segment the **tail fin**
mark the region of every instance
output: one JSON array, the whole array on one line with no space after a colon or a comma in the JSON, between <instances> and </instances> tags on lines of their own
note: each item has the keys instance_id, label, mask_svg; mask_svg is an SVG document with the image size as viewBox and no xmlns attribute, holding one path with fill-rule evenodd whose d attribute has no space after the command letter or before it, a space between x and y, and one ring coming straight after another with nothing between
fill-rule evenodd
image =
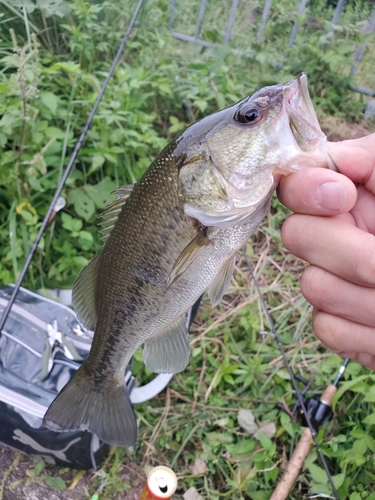
<instances>
[{"instance_id":1,"label":"tail fin","mask_svg":"<svg viewBox=\"0 0 375 500\"><path fill-rule=\"evenodd\" d=\"M126 446L134 446L137 439L137 425L135 416L126 387L115 384L113 388L107 386L99 391L94 385L81 367L74 376L62 390L49 407L43 419L43 424L52 430L59 432L73 430L89 430L97 435L99 439L111 445Z\"/></svg>"}]
</instances>

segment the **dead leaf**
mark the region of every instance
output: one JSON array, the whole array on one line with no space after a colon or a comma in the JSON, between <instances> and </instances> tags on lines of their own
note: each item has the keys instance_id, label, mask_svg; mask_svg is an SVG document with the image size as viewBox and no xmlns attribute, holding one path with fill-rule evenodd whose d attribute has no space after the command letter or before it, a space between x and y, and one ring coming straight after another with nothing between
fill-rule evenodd
<instances>
[{"instance_id":1,"label":"dead leaf","mask_svg":"<svg viewBox=\"0 0 375 500\"><path fill-rule=\"evenodd\" d=\"M276 428L275 424L271 421L263 421L257 432L254 433L254 437L259 440L258 433L259 432L261 432L266 435L270 438L274 437L276 433Z\"/></svg>"},{"instance_id":2,"label":"dead leaf","mask_svg":"<svg viewBox=\"0 0 375 500\"><path fill-rule=\"evenodd\" d=\"M195 487L192 487L184 493L183 498L185 500L203 500L203 499L200 495Z\"/></svg>"},{"instance_id":3,"label":"dead leaf","mask_svg":"<svg viewBox=\"0 0 375 500\"><path fill-rule=\"evenodd\" d=\"M207 466L205 462L201 458L197 458L192 466L189 467L193 475L200 475L204 474L207 470Z\"/></svg>"},{"instance_id":4,"label":"dead leaf","mask_svg":"<svg viewBox=\"0 0 375 500\"><path fill-rule=\"evenodd\" d=\"M258 430L258 426L255 422L255 418L251 411L251 410L241 408L239 411L238 416L238 422L241 427L247 432L251 435L252 435Z\"/></svg>"}]
</instances>

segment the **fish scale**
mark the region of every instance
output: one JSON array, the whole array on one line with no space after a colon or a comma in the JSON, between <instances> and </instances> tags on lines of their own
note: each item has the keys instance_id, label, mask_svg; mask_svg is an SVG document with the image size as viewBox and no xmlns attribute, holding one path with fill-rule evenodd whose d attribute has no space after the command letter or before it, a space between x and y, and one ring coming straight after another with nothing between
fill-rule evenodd
<instances>
[{"instance_id":1,"label":"fish scale","mask_svg":"<svg viewBox=\"0 0 375 500\"><path fill-rule=\"evenodd\" d=\"M115 445L134 445L137 438L137 424L124 381L125 368L138 348L143 344L143 359L150 370L160 373L175 373L184 369L188 363L190 350L186 321L187 311L206 290L213 304L217 304L227 289L233 272L235 255L257 228L268 210L272 194L282 173L286 175L305 166L327 166L326 138L321 130L307 90L307 80L304 75L289 83L264 88L229 107L205 118L189 127L164 149L133 188L125 186L115 191L117 199L108 206L102 217L103 249L82 272L74 285L73 301L78 317L86 327L95 329L91 350L88 358L50 406L44 418L45 425L57 431L76 429L89 429L105 442Z\"/></svg>"}]
</instances>

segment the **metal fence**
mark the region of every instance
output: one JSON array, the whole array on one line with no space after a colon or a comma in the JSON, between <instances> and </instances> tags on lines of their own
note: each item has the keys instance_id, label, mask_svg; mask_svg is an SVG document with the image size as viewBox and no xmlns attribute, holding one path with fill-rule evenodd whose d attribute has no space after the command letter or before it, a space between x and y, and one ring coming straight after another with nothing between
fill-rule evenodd
<instances>
[{"instance_id":1,"label":"metal fence","mask_svg":"<svg viewBox=\"0 0 375 500\"><path fill-rule=\"evenodd\" d=\"M232 38L235 21L238 14L240 0L233 0L230 9L223 38L221 42L211 42L201 38L201 34L207 8L209 4L209 0L201 0L194 32L194 36L172 30L178 19L178 2L185 2L185 0L171 0L169 10L169 16L168 27L173 37L181 41L194 43L206 48L229 44ZM354 83L354 78L364 56L368 41L365 38L354 50L353 62L350 73L350 88L354 91L371 96L375 96L375 90L364 86L359 86ZM285 48L284 58L289 57L290 51L294 44L301 26L300 20L305 13L309 6L309 0L300 0L298 7L298 15L294 21L290 33L288 41ZM266 26L271 14L272 3L276 4L276 0L265 0L261 17L257 27L256 42L260 45L264 40L264 34ZM340 20L345 7L346 0L338 0L328 27L326 32L328 40L333 40L336 30L339 26ZM375 32L375 6L372 15L366 19L362 33L364 35L370 35ZM256 55L253 53L232 48L234 53L256 60ZM279 67L283 67L283 61L274 64Z\"/></svg>"}]
</instances>

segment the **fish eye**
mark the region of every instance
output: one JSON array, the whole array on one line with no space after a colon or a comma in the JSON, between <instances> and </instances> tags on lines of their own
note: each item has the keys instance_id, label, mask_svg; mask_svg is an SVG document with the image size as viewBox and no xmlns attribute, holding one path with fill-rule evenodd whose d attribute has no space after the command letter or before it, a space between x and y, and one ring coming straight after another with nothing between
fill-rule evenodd
<instances>
[{"instance_id":1,"label":"fish eye","mask_svg":"<svg viewBox=\"0 0 375 500\"><path fill-rule=\"evenodd\" d=\"M261 113L257 108L251 107L253 108L240 108L236 113L234 117L235 120L241 123L248 124L255 123L259 121L262 117Z\"/></svg>"}]
</instances>

